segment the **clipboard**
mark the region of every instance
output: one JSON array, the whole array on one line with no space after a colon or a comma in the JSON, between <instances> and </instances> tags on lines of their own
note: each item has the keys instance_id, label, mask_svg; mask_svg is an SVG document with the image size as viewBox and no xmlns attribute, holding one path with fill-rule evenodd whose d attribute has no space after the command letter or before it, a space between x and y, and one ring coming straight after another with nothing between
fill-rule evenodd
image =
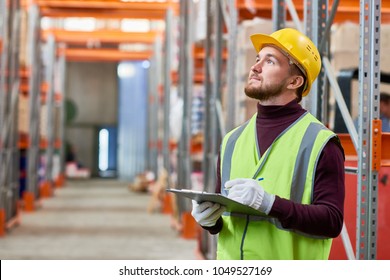
<instances>
[{"instance_id":1,"label":"clipboard","mask_svg":"<svg viewBox=\"0 0 390 280\"><path fill-rule=\"evenodd\" d=\"M177 195L192 199L199 203L207 201L218 203L226 207L227 212L244 214L248 215L263 216L267 216L259 211L249 206L240 203L234 200L230 199L223 195L218 193L211 193L199 191L190 190L186 189L166 189L166 191L174 193Z\"/></svg>"}]
</instances>

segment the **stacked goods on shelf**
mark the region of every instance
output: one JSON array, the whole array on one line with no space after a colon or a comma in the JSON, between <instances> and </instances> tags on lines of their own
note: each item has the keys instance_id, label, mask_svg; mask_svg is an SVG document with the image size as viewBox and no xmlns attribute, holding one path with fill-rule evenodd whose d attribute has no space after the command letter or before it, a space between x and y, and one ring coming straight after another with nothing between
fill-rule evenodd
<instances>
[{"instance_id":1,"label":"stacked goods on shelf","mask_svg":"<svg viewBox=\"0 0 390 280\"><path fill-rule=\"evenodd\" d=\"M29 101L28 96L24 94L20 94L19 96L18 113L18 126L19 132L21 137L25 136L26 137L29 132Z\"/></svg>"},{"instance_id":2,"label":"stacked goods on shelf","mask_svg":"<svg viewBox=\"0 0 390 280\"><path fill-rule=\"evenodd\" d=\"M360 24L349 22L338 24L333 26L331 36L331 64L336 74L341 70L352 69L358 69L359 65L360 49ZM390 24L381 24L380 47L381 52L380 63L381 72L390 72L390 57L387 55L390 50ZM357 78L352 82L351 97L351 115L353 119L358 116L359 88L359 82ZM381 83L381 89L390 93L390 84L385 83Z\"/></svg>"},{"instance_id":3,"label":"stacked goods on shelf","mask_svg":"<svg viewBox=\"0 0 390 280\"><path fill-rule=\"evenodd\" d=\"M26 189L27 185L27 147L28 143L29 121L29 103L28 96L24 94L19 94L18 115L18 119L19 141L20 152L19 180L19 198L23 197L23 193Z\"/></svg>"},{"instance_id":4,"label":"stacked goods on shelf","mask_svg":"<svg viewBox=\"0 0 390 280\"><path fill-rule=\"evenodd\" d=\"M205 103L205 99L204 86L202 85L196 84L193 89L192 108L191 115L192 113L191 120L191 135L196 135L202 132L203 130L204 113Z\"/></svg>"}]
</instances>

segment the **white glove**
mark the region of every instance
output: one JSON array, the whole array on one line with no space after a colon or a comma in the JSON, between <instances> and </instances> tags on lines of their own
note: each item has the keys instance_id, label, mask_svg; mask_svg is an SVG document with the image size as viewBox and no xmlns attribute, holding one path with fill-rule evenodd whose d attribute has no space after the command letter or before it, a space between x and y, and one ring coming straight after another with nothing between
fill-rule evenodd
<instances>
[{"instance_id":1,"label":"white glove","mask_svg":"<svg viewBox=\"0 0 390 280\"><path fill-rule=\"evenodd\" d=\"M199 204L194 200L192 200L192 202L193 208L191 213L195 220L202 226L209 227L214 226L219 218L226 209L226 207L221 205L217 203L209 202L203 202Z\"/></svg>"},{"instance_id":2,"label":"white glove","mask_svg":"<svg viewBox=\"0 0 390 280\"><path fill-rule=\"evenodd\" d=\"M228 198L249 206L262 212L268 215L271 209L275 199L275 195L265 192L263 188L259 185L257 181L253 179L241 178L232 180L225 182L225 188L229 191Z\"/></svg>"}]
</instances>

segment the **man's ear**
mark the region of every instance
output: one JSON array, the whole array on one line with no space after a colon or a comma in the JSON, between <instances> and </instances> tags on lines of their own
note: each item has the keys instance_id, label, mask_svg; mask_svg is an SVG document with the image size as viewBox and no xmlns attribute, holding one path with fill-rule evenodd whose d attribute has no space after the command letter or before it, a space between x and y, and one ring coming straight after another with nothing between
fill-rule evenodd
<instances>
[{"instance_id":1,"label":"man's ear","mask_svg":"<svg viewBox=\"0 0 390 280\"><path fill-rule=\"evenodd\" d=\"M302 86L304 82L304 78L302 76L298 75L295 76L291 78L293 79L291 80L289 85L288 86L289 89L297 89Z\"/></svg>"}]
</instances>

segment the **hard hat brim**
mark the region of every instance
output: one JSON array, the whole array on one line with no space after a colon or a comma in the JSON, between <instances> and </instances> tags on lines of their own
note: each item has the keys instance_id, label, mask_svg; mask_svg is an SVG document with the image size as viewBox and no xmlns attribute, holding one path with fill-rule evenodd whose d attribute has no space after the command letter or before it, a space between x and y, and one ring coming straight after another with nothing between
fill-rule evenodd
<instances>
[{"instance_id":1,"label":"hard hat brim","mask_svg":"<svg viewBox=\"0 0 390 280\"><path fill-rule=\"evenodd\" d=\"M299 63L297 58L284 46L278 41L274 38L268 35L262 34L254 34L250 36L252 43L257 53L265 46L270 45L275 47L291 60L302 71L305 76L307 76L306 69L300 64Z\"/></svg>"},{"instance_id":2,"label":"hard hat brim","mask_svg":"<svg viewBox=\"0 0 390 280\"><path fill-rule=\"evenodd\" d=\"M264 45L275 45L284 51L288 53L289 53L287 49L280 43L274 38L268 35L258 33L260 34L254 34L250 36L250 38L255 49L257 53L259 52Z\"/></svg>"}]
</instances>

